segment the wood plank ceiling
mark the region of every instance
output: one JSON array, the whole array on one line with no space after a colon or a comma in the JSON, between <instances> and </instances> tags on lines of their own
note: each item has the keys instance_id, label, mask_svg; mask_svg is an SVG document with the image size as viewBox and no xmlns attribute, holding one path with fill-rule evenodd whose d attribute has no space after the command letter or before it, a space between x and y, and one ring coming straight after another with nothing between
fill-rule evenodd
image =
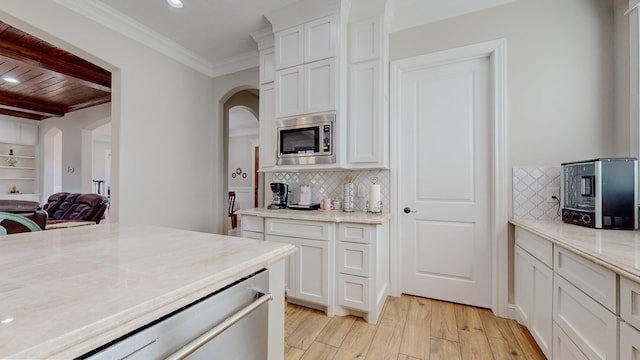
<instances>
[{"instance_id":1,"label":"wood plank ceiling","mask_svg":"<svg viewBox=\"0 0 640 360\"><path fill-rule=\"evenodd\" d=\"M106 70L74 55L0 21L0 114L36 120L41 120L52 117L61 117L69 112L111 102L111 73ZM16 79L20 83L14 83L4 80L8 78Z\"/></svg>"}]
</instances>

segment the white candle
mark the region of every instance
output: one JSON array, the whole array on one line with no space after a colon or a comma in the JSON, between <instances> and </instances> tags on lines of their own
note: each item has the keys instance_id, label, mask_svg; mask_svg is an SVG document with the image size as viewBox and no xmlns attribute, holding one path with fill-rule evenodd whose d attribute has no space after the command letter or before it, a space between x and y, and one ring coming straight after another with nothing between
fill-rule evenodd
<instances>
[{"instance_id":1,"label":"white candle","mask_svg":"<svg viewBox=\"0 0 640 360\"><path fill-rule=\"evenodd\" d=\"M372 184L370 185L369 194L369 208L372 209L378 206L378 202L380 201L380 184Z\"/></svg>"}]
</instances>

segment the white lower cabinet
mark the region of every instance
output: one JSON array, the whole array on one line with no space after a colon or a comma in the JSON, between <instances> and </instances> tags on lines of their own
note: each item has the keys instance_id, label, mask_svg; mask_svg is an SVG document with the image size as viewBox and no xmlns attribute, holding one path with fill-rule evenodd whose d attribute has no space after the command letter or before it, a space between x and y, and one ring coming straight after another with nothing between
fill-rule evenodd
<instances>
[{"instance_id":1,"label":"white lower cabinet","mask_svg":"<svg viewBox=\"0 0 640 360\"><path fill-rule=\"evenodd\" d=\"M389 275L388 240L388 226L351 223L340 223L337 227L337 251L336 255L337 277L336 291L338 311L342 310L345 313L351 313L349 309L364 313L364 318L370 323L377 323L388 292Z\"/></svg>"},{"instance_id":2,"label":"white lower cabinet","mask_svg":"<svg viewBox=\"0 0 640 360\"><path fill-rule=\"evenodd\" d=\"M275 218L266 218L250 215L241 215L242 236L251 238L290 244L296 246L298 251L285 259L285 288L289 302L326 310L327 316L342 315L362 316L368 323L377 323L389 292L389 224L339 223L330 222Z\"/></svg>"},{"instance_id":3,"label":"white lower cabinet","mask_svg":"<svg viewBox=\"0 0 640 360\"><path fill-rule=\"evenodd\" d=\"M554 289L553 320L581 350L589 359L604 359L613 360L617 359L618 333L618 320L616 315L612 313L562 277L555 273L554 280Z\"/></svg>"},{"instance_id":4,"label":"white lower cabinet","mask_svg":"<svg viewBox=\"0 0 640 360\"><path fill-rule=\"evenodd\" d=\"M330 267L333 235L332 223L269 218L265 222L265 240L288 243L297 247L298 251L286 260L286 268L287 298L296 299L324 306L330 306L332 279L334 273ZM328 315L333 311L327 310Z\"/></svg>"},{"instance_id":5,"label":"white lower cabinet","mask_svg":"<svg viewBox=\"0 0 640 360\"><path fill-rule=\"evenodd\" d=\"M553 300L553 269L528 252L523 248L531 248L529 238L533 234L527 233L527 236L518 238L514 253L515 275L516 279L514 297L516 310L522 323L526 326L547 358L551 358L552 354L553 328L552 312ZM550 257L541 257L545 259L550 259L552 248L551 243L538 237L535 242L544 241Z\"/></svg>"},{"instance_id":6,"label":"white lower cabinet","mask_svg":"<svg viewBox=\"0 0 640 360\"><path fill-rule=\"evenodd\" d=\"M636 360L640 359L640 332L626 323L624 322L620 322L620 360Z\"/></svg>"}]
</instances>

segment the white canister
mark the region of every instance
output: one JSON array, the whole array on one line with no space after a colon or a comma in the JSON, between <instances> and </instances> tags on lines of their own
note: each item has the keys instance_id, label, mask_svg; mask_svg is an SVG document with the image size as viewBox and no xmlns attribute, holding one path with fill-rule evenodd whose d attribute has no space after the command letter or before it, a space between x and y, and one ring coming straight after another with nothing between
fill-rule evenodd
<instances>
[{"instance_id":1,"label":"white canister","mask_svg":"<svg viewBox=\"0 0 640 360\"><path fill-rule=\"evenodd\" d=\"M354 211L354 184L352 183L344 183L344 192L343 207L343 211L347 212L351 212Z\"/></svg>"}]
</instances>

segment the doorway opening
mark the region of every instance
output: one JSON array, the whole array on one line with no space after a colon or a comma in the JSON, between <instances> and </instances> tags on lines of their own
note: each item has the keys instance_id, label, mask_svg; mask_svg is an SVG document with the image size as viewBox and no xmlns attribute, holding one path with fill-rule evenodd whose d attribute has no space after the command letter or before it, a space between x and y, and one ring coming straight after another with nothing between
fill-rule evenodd
<instances>
[{"instance_id":1,"label":"doorway opening","mask_svg":"<svg viewBox=\"0 0 640 360\"><path fill-rule=\"evenodd\" d=\"M224 116L228 126L228 131L226 139L226 170L225 174L229 201L226 205L228 210L224 213L227 218L225 222L226 234L231 235L240 235L240 225L234 213L238 210L258 207L262 198L258 190L263 182L262 176L258 171L257 149L259 142L259 125L258 121L259 105L259 94L257 89L237 90L224 104Z\"/></svg>"}]
</instances>

